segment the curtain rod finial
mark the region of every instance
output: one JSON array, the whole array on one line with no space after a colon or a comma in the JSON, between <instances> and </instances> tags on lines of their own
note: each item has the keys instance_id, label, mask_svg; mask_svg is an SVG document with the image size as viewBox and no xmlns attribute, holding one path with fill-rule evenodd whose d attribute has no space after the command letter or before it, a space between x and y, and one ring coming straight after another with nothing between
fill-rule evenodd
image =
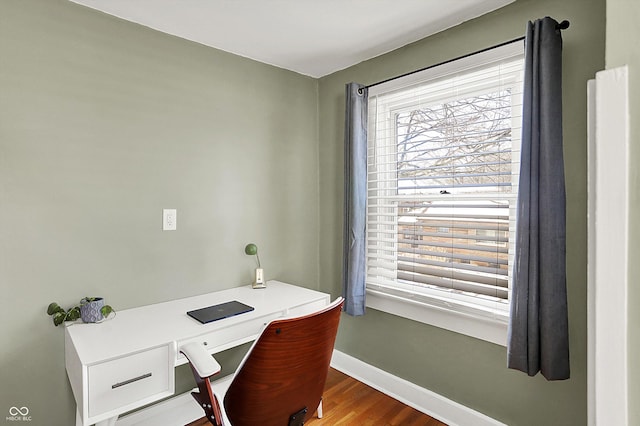
<instances>
[{"instance_id":1,"label":"curtain rod finial","mask_svg":"<svg viewBox=\"0 0 640 426\"><path fill-rule=\"evenodd\" d=\"M558 24L557 24L556 28L560 30L565 30L565 29L569 28L570 24L571 23L567 20L563 20L563 21Z\"/></svg>"}]
</instances>

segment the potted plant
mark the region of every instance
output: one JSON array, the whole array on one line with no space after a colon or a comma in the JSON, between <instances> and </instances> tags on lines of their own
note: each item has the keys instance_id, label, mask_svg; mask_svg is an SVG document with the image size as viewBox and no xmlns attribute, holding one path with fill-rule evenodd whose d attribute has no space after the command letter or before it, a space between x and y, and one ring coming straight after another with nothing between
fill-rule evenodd
<instances>
[{"instance_id":1,"label":"potted plant","mask_svg":"<svg viewBox=\"0 0 640 426\"><path fill-rule=\"evenodd\" d=\"M75 321L80 318L85 322L98 322L108 317L112 313L116 311L109 305L104 305L104 299L99 297L85 297L81 299L79 304L65 310L55 302L50 303L47 309L47 314L52 317L54 325L57 326L67 321Z\"/></svg>"}]
</instances>

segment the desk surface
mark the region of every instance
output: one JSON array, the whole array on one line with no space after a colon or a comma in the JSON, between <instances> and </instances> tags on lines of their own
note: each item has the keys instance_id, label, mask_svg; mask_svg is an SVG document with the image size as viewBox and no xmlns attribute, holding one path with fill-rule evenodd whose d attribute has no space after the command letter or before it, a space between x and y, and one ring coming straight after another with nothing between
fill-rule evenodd
<instances>
[{"instance_id":1,"label":"desk surface","mask_svg":"<svg viewBox=\"0 0 640 426\"><path fill-rule=\"evenodd\" d=\"M114 318L95 324L78 323L70 325L67 330L72 340L79 359L85 365L90 365L127 354L170 342L210 333L247 321L254 320L268 312L282 311L282 315L287 315L288 311L297 306L309 303L309 294L316 293L317 300L328 300L328 294L271 280L266 289L253 289L249 286L238 287L211 293L119 311ZM236 300L254 307L254 311L206 324L202 324L187 315L188 311L232 300Z\"/></svg>"},{"instance_id":2,"label":"desk surface","mask_svg":"<svg viewBox=\"0 0 640 426\"><path fill-rule=\"evenodd\" d=\"M247 342L256 338L265 324L274 319L292 315L303 315L322 308L331 302L328 294L271 280L265 289L252 289L250 285L136 308L119 311L115 317L96 324L72 324L65 328L65 361L67 373L77 405L76 425L86 425L96 423L113 425L119 415L174 394L174 367L187 362L186 358L179 352L182 345L192 342L200 343L212 354ZM188 311L226 302L235 300L254 307L253 311L206 324L201 323L187 315Z\"/></svg>"}]
</instances>

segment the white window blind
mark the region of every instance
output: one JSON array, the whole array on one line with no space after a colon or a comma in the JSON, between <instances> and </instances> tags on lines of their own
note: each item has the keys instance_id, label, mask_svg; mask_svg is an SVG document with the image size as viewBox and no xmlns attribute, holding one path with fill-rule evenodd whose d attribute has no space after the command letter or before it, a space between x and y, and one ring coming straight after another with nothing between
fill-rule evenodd
<instances>
[{"instance_id":1,"label":"white window blind","mask_svg":"<svg viewBox=\"0 0 640 426\"><path fill-rule=\"evenodd\" d=\"M521 42L514 46L508 45L487 53L469 57L388 83L369 93L368 201L367 212L367 289L475 315L504 319L507 315L515 233L515 209L519 171L522 94L523 47Z\"/></svg>"}]
</instances>

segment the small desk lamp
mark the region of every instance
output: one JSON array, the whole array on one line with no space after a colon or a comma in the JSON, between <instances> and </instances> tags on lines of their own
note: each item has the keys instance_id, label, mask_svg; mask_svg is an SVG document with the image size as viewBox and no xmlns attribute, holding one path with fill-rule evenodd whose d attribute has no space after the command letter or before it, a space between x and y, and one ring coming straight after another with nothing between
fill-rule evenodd
<instances>
[{"instance_id":1,"label":"small desk lamp","mask_svg":"<svg viewBox=\"0 0 640 426\"><path fill-rule=\"evenodd\" d=\"M261 267L259 258L258 253L258 249L256 245L252 243L248 243L245 248L245 254L250 255L255 255L257 259L258 267L255 271L255 279L252 285L252 288L257 289L266 288L266 284L264 280L264 272Z\"/></svg>"}]
</instances>

